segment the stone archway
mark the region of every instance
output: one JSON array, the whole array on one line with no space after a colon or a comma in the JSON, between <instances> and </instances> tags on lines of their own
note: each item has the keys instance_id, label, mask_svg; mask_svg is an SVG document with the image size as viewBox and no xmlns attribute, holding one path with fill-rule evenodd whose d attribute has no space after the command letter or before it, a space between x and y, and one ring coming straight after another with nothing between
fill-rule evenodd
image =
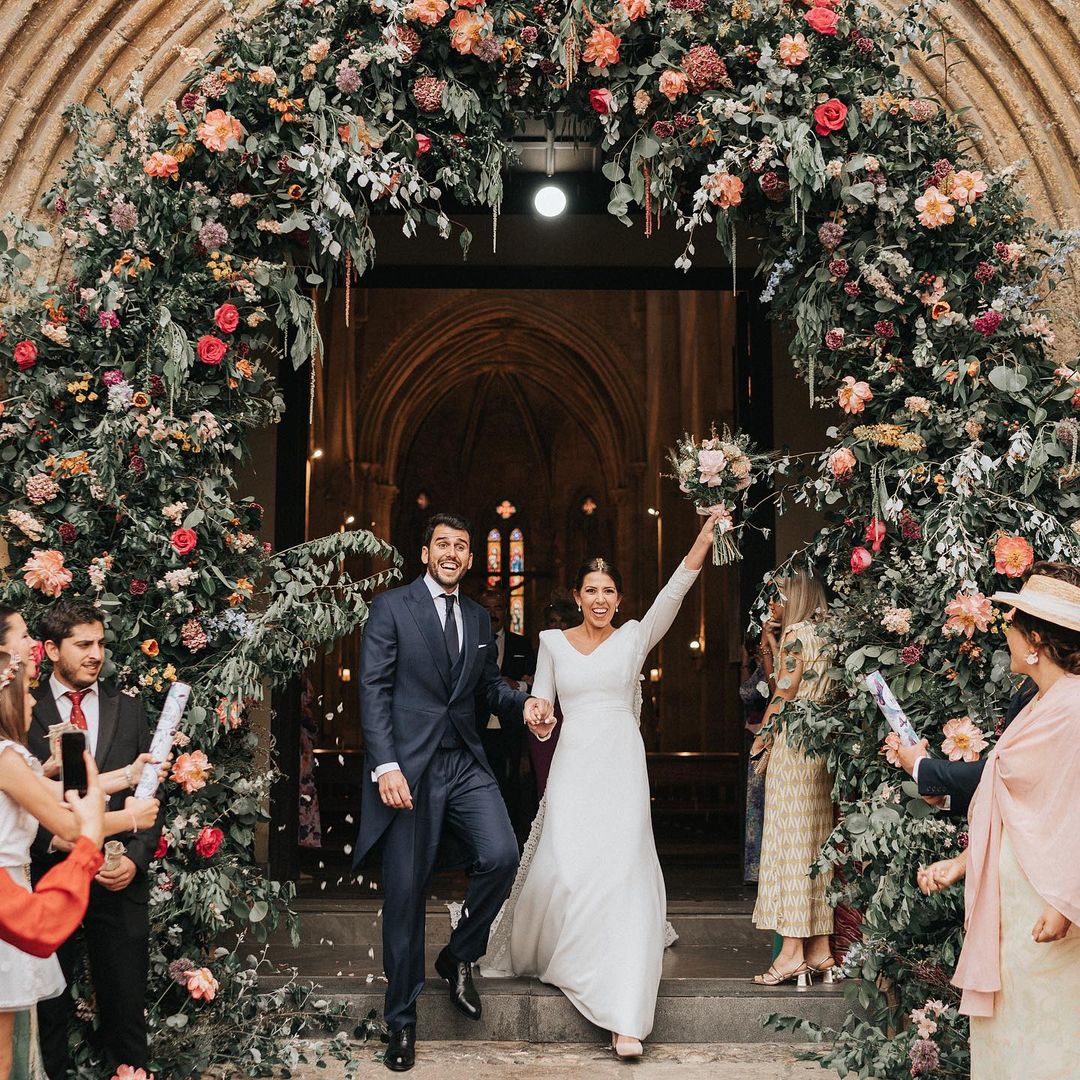
<instances>
[{"instance_id":1,"label":"stone archway","mask_svg":"<svg viewBox=\"0 0 1080 1080\"><path fill-rule=\"evenodd\" d=\"M99 87L118 98L134 73L141 72L146 100L151 108L176 95L184 69L176 51L181 48L211 48L216 33L229 21L218 0L103 0L88 4L61 1L43 6L34 0L9 0L0 13L0 188L4 209L26 213L39 207L41 196L58 174L71 145L64 135L61 111L68 102L91 101ZM963 61L946 75L942 62L919 59L912 64L915 76L954 110L965 108L987 162L996 166L1023 158L1032 163L1023 185L1040 217L1062 227L1075 225L1080 193L1080 71L1070 60L1080 51L1080 11L1066 0L952 0L945 11L947 29L956 40L948 48L948 62ZM240 13L255 13L269 6L266 0L239 0L235 6ZM887 0L886 8L899 8L897 0Z\"/></svg>"}]
</instances>

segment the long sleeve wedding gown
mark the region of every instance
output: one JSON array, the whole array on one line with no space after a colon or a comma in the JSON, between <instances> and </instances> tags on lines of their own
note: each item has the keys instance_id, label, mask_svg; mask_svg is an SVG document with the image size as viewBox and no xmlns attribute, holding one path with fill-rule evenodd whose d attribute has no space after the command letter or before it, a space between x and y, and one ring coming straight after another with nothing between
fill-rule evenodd
<instances>
[{"instance_id":1,"label":"long sleeve wedding gown","mask_svg":"<svg viewBox=\"0 0 1080 1080\"><path fill-rule=\"evenodd\" d=\"M557 696L563 712L562 729L551 767L546 793L511 896L496 922L481 969L485 975L532 975L561 989L583 1016L604 1029L644 1039L652 1028L667 932L665 886L653 839L645 751L639 730L636 703L639 675L646 656L667 632L698 573L681 565L641 621L627 621L588 656L577 651L560 629L542 632L533 694L551 700Z\"/></svg>"}]
</instances>

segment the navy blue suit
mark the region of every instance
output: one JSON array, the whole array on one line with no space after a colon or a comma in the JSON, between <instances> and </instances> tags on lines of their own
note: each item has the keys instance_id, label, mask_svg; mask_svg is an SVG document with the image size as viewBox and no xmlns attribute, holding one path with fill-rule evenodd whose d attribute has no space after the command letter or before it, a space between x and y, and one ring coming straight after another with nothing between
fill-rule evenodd
<instances>
[{"instance_id":1,"label":"navy blue suit","mask_svg":"<svg viewBox=\"0 0 1080 1080\"><path fill-rule=\"evenodd\" d=\"M501 679L487 611L467 598L461 597L462 634L459 661L452 669L439 616L423 576L408 585L381 594L374 598L364 631L360 661L360 695L366 759L355 865L383 839L383 952L387 981L385 1021L392 1032L416 1021L416 1001L424 985L425 899L444 824L471 853L470 880L462 917L449 942L448 951L456 961L473 962L485 953L490 925L512 887L518 859L518 845L493 774L484 753L475 724L475 696L486 697L490 710L507 723L523 723L524 693L510 690ZM396 760L408 783L414 809L397 810L384 805L369 771Z\"/></svg>"}]
</instances>

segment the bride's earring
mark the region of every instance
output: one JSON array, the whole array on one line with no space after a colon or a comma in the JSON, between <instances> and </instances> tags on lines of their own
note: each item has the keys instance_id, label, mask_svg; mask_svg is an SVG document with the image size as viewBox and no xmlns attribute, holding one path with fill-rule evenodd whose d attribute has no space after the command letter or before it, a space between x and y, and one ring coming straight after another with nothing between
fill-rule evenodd
<instances>
[{"instance_id":1,"label":"bride's earring","mask_svg":"<svg viewBox=\"0 0 1080 1080\"><path fill-rule=\"evenodd\" d=\"M1039 655L1037 651L1033 650L1028 653L1025 659L1027 664L1032 666L1038 663Z\"/></svg>"}]
</instances>

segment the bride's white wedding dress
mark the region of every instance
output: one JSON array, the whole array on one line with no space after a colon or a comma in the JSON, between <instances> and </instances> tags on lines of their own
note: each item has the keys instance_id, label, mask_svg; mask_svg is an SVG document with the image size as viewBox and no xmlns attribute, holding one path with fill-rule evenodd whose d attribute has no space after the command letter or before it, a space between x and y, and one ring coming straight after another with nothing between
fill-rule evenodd
<instances>
[{"instance_id":1,"label":"bride's white wedding dress","mask_svg":"<svg viewBox=\"0 0 1080 1080\"><path fill-rule=\"evenodd\" d=\"M641 621L626 622L588 656L578 652L559 629L542 632L533 695L551 700L557 696L564 716L543 802L532 830L513 891L493 927L481 970L485 976L531 975L559 987L582 1014L600 1028L644 1039L652 1029L664 950L671 938L666 921L666 890L653 839L645 753L638 725L639 674L646 656L668 630L698 573L681 565Z\"/></svg>"}]
</instances>

